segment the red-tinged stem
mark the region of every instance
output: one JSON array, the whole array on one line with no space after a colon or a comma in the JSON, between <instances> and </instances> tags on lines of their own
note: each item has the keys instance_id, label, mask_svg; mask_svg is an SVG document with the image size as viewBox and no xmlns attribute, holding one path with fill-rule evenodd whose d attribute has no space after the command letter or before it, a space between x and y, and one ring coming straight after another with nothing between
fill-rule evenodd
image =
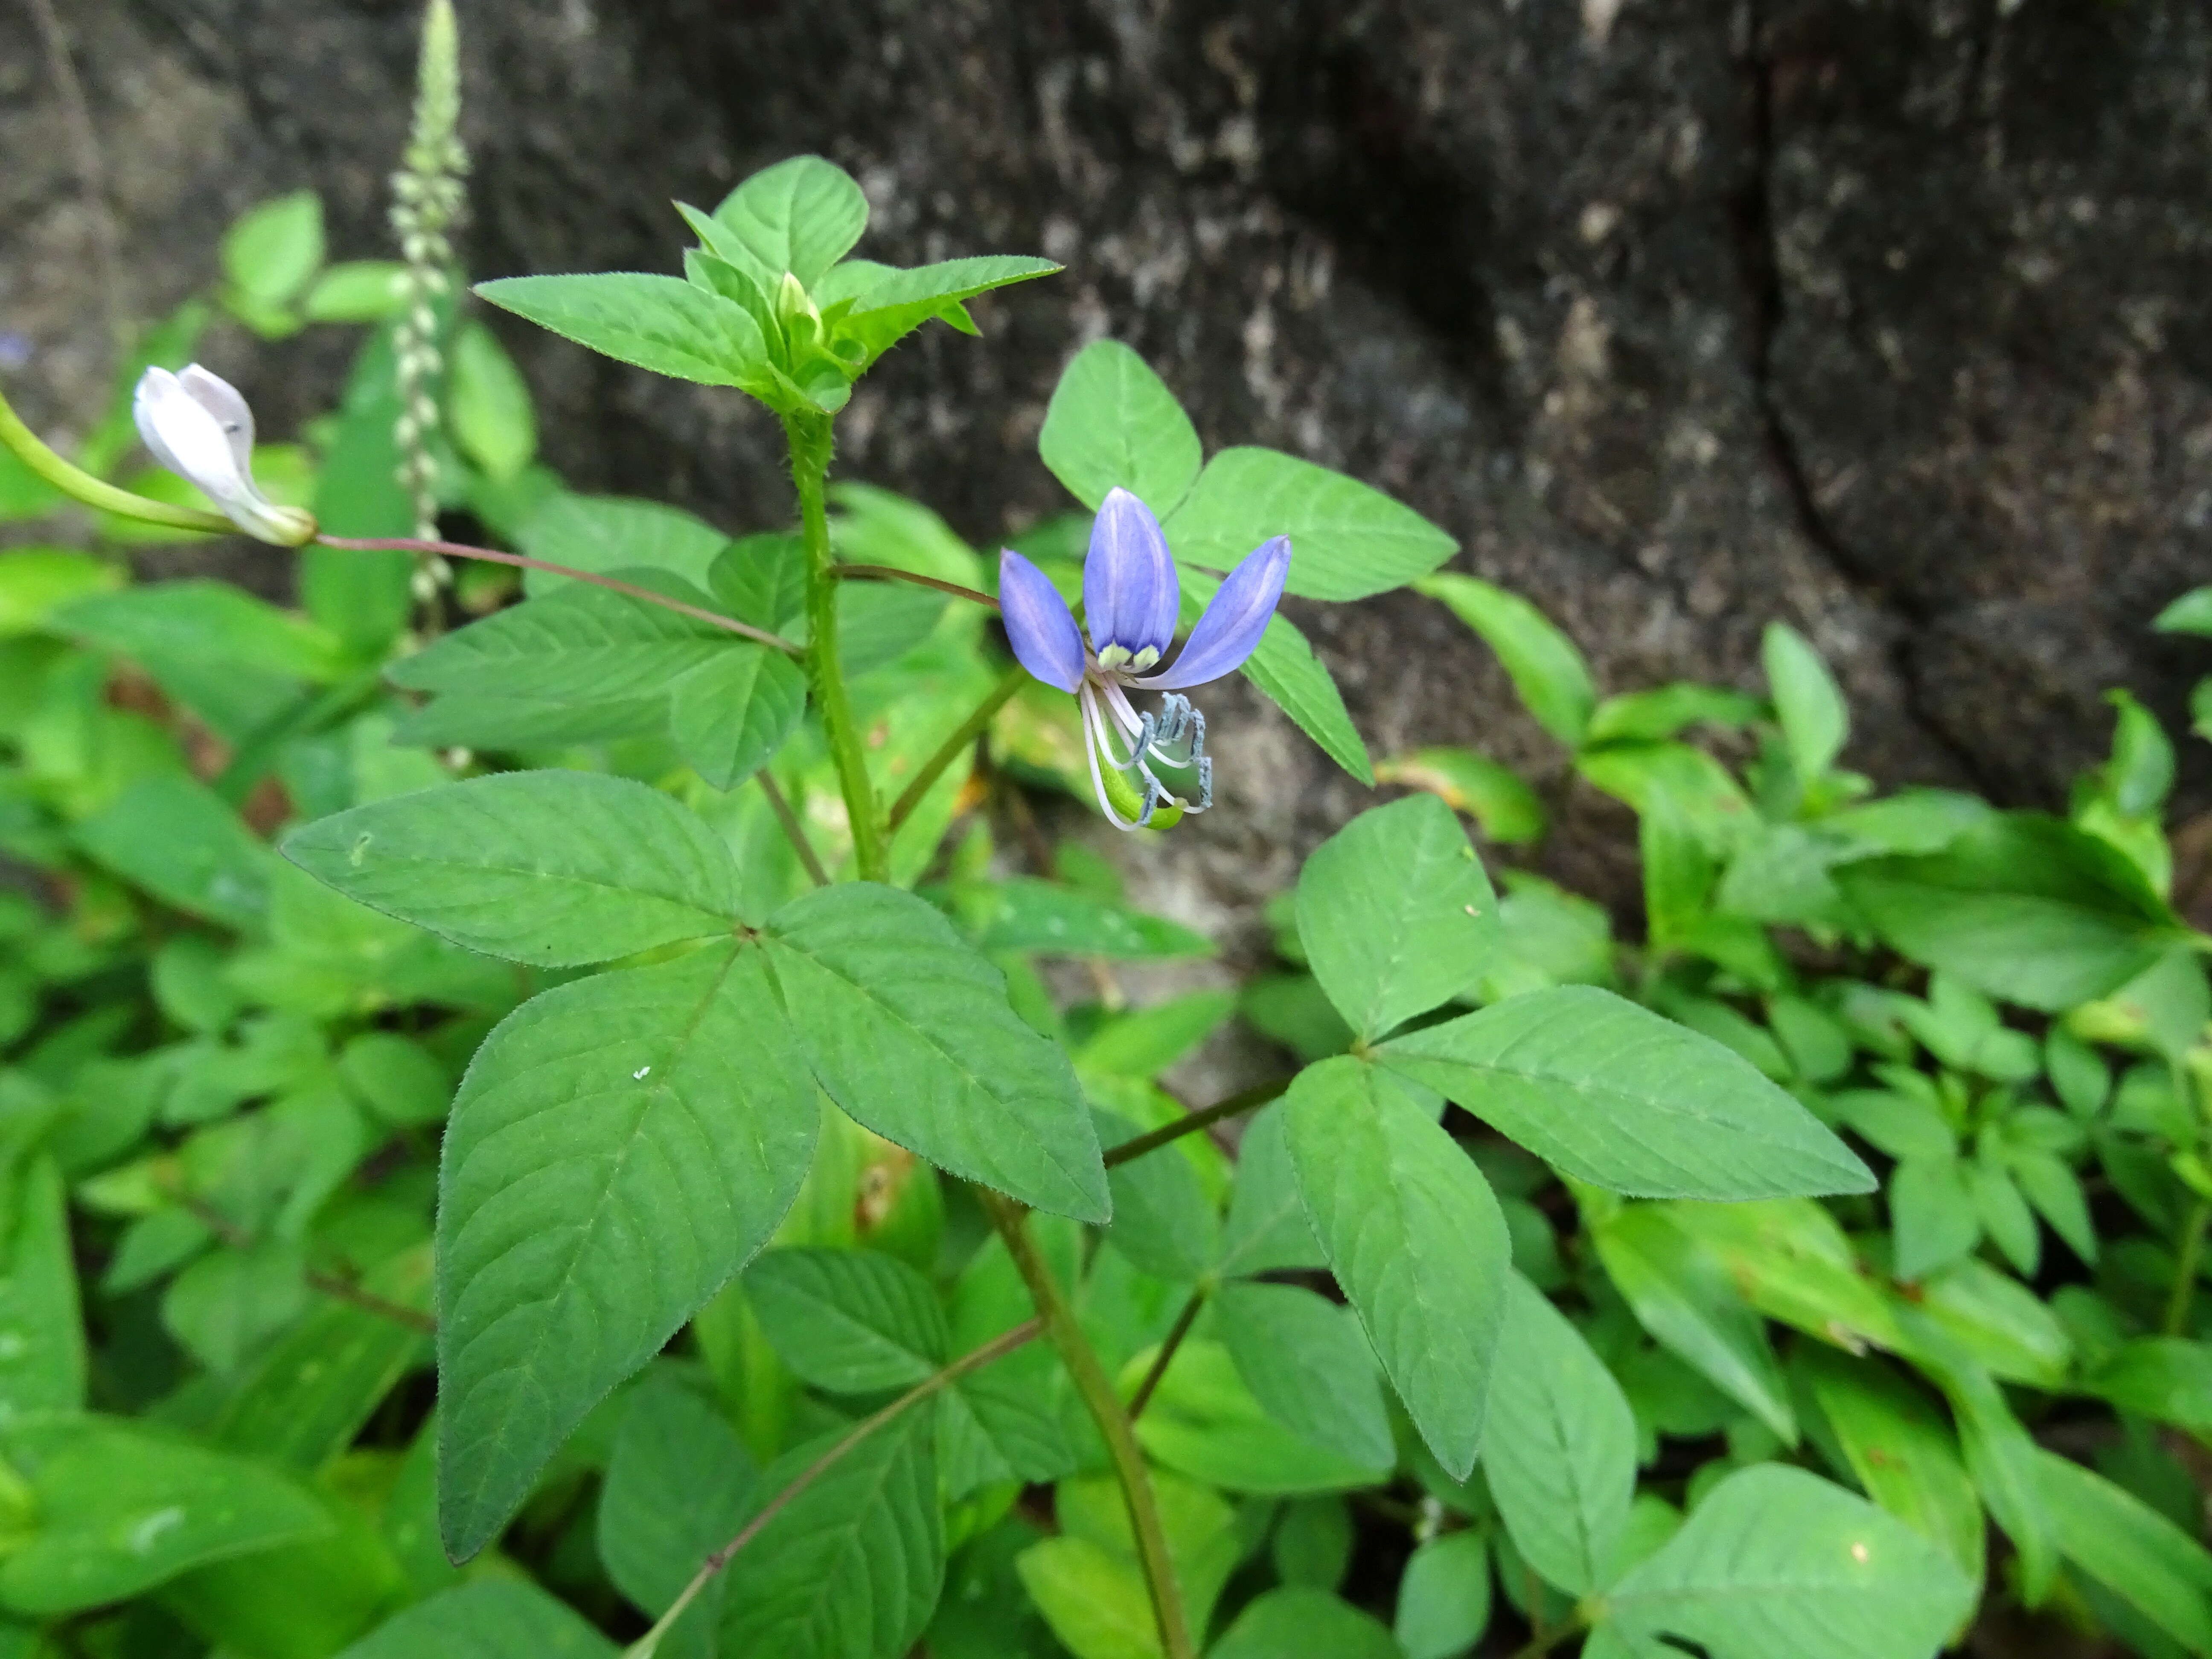
<instances>
[{"instance_id":1,"label":"red-tinged stem","mask_svg":"<svg viewBox=\"0 0 2212 1659\"><path fill-rule=\"evenodd\" d=\"M347 550L410 552L489 562L563 576L612 591L693 618L799 659L805 655L800 647L773 633L620 580L519 554L435 539L404 538L343 538L320 534L314 539L320 544Z\"/></svg>"}]
</instances>

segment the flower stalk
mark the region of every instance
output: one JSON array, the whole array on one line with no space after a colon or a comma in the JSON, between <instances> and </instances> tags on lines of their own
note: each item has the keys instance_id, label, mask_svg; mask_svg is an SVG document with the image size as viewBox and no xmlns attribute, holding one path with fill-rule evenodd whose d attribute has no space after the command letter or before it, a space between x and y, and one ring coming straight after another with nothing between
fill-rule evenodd
<instances>
[{"instance_id":1,"label":"flower stalk","mask_svg":"<svg viewBox=\"0 0 2212 1659\"><path fill-rule=\"evenodd\" d=\"M436 532L438 466L431 445L441 421L437 386L445 365L439 344L438 305L453 287L451 234L465 204L466 151L457 133L460 100L457 25L450 0L430 0L424 16L418 62L417 92L409 144L391 181L394 198L388 218L406 267L401 283L406 304L392 335L400 409L394 431L400 458L397 478L410 495L416 537L429 539ZM442 584L438 565L424 561L433 586Z\"/></svg>"}]
</instances>

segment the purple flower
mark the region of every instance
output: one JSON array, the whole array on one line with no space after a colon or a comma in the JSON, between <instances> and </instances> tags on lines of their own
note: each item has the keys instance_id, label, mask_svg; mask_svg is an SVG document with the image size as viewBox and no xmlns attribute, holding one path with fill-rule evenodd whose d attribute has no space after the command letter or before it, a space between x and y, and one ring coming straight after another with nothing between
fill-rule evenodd
<instances>
[{"instance_id":1,"label":"purple flower","mask_svg":"<svg viewBox=\"0 0 2212 1659\"><path fill-rule=\"evenodd\" d=\"M1078 696L1094 788L1109 822L1125 830L1151 823L1164 801L1176 817L1211 807L1211 759L1204 754L1205 720L1179 690L1220 678L1239 667L1257 647L1280 598L1292 550L1287 536L1267 540L1237 565L1208 604L1174 662L1158 668L1172 641L1181 602L1178 579L1164 534L1154 515L1135 495L1118 487L1109 493L1094 521L1083 579L1089 646L1066 603L1036 566L1009 549L1001 552L1000 600L1010 644L1021 664L1038 680ZM1195 806L1171 794L1152 769L1157 765L1195 772L1200 797ZM1168 692L1159 714L1139 714L1127 694L1129 690Z\"/></svg>"}]
</instances>

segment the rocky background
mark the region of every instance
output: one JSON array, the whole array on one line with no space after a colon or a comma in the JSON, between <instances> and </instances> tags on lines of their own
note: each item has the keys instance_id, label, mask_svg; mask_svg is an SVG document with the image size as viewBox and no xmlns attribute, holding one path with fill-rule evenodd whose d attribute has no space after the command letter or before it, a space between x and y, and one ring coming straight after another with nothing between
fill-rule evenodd
<instances>
[{"instance_id":1,"label":"rocky background","mask_svg":"<svg viewBox=\"0 0 2212 1659\"><path fill-rule=\"evenodd\" d=\"M2130 684L2178 726L2203 649L2147 632L2156 607L2212 574L2212 15L2202 0L462 0L475 211L465 246L475 274L678 265L675 195L708 204L752 168L810 149L850 167L876 205L868 253L903 263L981 251L1044 252L1068 273L980 305L984 343L934 329L871 377L843 423L845 472L921 495L980 544L1065 502L1033 452L1047 395L1066 356L1102 331L1135 344L1190 405L1209 446L1260 441L1352 471L1398 494L1462 539L1463 567L1527 593L1574 633L1613 691L1692 675L1755 685L1759 629L1778 616L1808 631L1845 679L1857 720L1846 761L1882 780L1966 783L2012 803L2051 805L2106 748L2105 688ZM384 254L384 181L406 125L416 8L404 0L52 0L87 94L120 246L112 301L66 114L28 0L0 0L0 365L33 422L66 434L92 417L109 374L106 309L154 315L207 277L222 227L252 202L306 184L325 195L335 258ZM1627 819L1571 780L1485 650L1434 605L1401 594L1352 608L1298 607L1376 753L1429 742L1475 744L1543 781L1562 819L1541 862L1614 901L1633 900ZM549 459L580 487L673 499L737 530L788 511L772 425L743 400L630 371L498 318L540 398ZM1358 805L1358 792L1242 684L1213 695L1224 809L1170 839L1151 878L1153 902L1218 929ZM206 352L283 436L332 395L348 345L331 331L267 346L231 330ZM265 551L238 549L225 571L282 581ZM2188 805L2212 799L2200 767L2184 775Z\"/></svg>"}]
</instances>

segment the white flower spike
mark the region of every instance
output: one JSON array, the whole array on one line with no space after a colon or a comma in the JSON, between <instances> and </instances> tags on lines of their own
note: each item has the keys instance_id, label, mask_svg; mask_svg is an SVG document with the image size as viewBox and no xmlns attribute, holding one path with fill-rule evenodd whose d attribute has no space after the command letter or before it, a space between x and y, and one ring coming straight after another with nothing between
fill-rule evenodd
<instances>
[{"instance_id":1,"label":"white flower spike","mask_svg":"<svg viewBox=\"0 0 2212 1659\"><path fill-rule=\"evenodd\" d=\"M303 545L317 534L316 520L304 509L273 504L253 481L251 467L255 422L243 396L227 382L196 363L178 373L157 367L146 369L134 392L133 415L144 446L162 466L197 487L240 530L261 541L286 547Z\"/></svg>"}]
</instances>

